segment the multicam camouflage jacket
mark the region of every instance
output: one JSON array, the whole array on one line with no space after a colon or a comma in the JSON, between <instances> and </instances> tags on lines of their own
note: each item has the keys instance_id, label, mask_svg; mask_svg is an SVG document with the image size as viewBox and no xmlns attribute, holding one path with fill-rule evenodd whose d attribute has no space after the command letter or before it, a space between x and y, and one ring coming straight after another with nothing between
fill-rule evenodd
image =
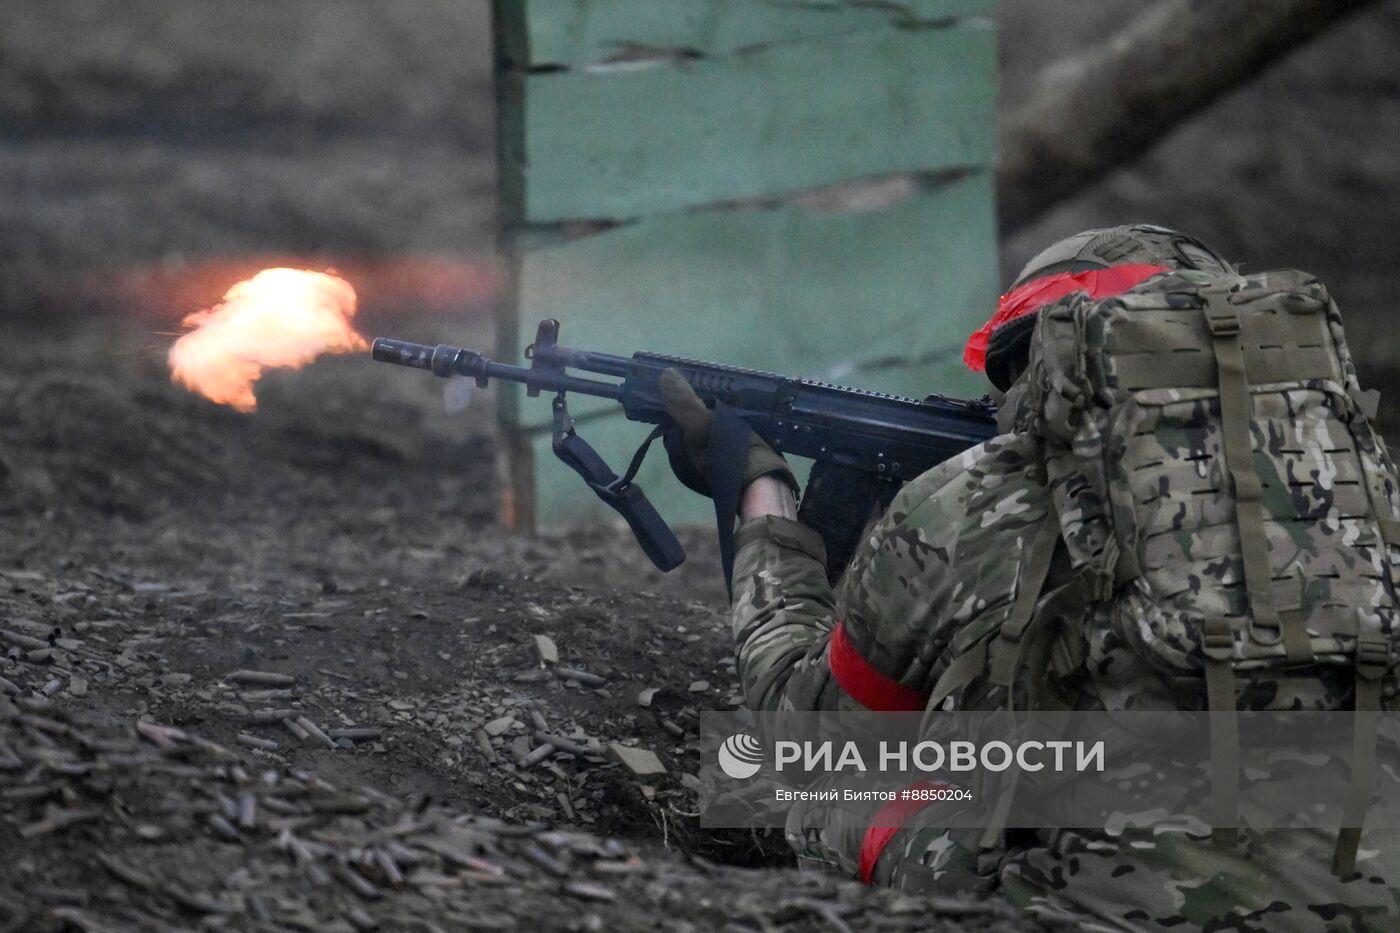
<instances>
[{"instance_id":1,"label":"multicam camouflage jacket","mask_svg":"<svg viewBox=\"0 0 1400 933\"><path fill-rule=\"evenodd\" d=\"M908 484L873 529L835 592L827 585L818 536L796 523L771 517L745 523L739 531L733 609L740 675L750 707L761 710L921 709L935 692L961 708L995 708L1015 688L994 677L997 636L1047 594L1096 573L1102 599L1086 599L1056 689L1075 709L1128 709L1135 704L1207 707L1205 606L1218 605L1230 650L1223 655L1234 702L1245 708L1338 708L1372 657L1376 700L1392 706L1396 549L1388 545L1396 510L1393 466L1370 427L1334 306L1312 278L1289 273L1223 282L1171 274L1093 308L1073 295L1042 313L1031 369L1013 391L1006 433ZM1363 836L1353 871L1334 873L1335 834L1300 830L1240 833L1233 845L1216 845L1200 831L1049 830L1003 834L990 845L981 832L941 829L948 813L931 806L879 841L842 811L794 813L790 837L802 861L908 889L982 892L999 889L1037 916L1072 920L1087 929L1400 930L1400 833L1377 830ZM1138 371L1122 363L1136 327L1172 365L1156 367L1136 343ZM1066 402L1083 396L1065 369L1091 380L1098 406ZM1291 315L1285 339L1259 339L1280 309ZM1240 391L1244 397L1250 455L1240 454ZM1237 352L1245 382L1221 373ZM1364 650L1366 634L1384 645L1379 663ZM1253 520L1263 555L1240 532ZM1053 560L1044 546L1046 527L1056 529ZM1230 307L1217 329L1210 307ZM1301 352L1270 358L1265 352L1291 346ZM1183 670L1199 678L1182 693ZM1073 367L1054 357L1078 353Z\"/></svg>"}]
</instances>

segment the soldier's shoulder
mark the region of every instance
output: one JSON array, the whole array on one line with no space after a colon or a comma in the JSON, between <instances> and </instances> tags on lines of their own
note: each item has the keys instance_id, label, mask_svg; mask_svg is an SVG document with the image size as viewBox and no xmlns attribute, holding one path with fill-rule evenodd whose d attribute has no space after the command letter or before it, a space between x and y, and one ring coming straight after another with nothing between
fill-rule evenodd
<instances>
[{"instance_id":1,"label":"soldier's shoulder","mask_svg":"<svg viewBox=\"0 0 1400 933\"><path fill-rule=\"evenodd\" d=\"M1038 454L1035 440L1022 432L1001 435L948 460L907 484L895 500L890 511L907 516L940 513L952 508L964 512L976 500L989 498L1007 502L1040 500L1048 495L1038 467Z\"/></svg>"}]
</instances>

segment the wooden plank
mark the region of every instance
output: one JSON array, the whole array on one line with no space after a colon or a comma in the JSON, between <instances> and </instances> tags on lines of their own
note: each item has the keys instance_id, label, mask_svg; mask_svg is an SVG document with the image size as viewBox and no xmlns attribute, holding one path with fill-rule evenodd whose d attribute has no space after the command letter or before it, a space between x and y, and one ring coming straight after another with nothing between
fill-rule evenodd
<instances>
[{"instance_id":1,"label":"wooden plank","mask_svg":"<svg viewBox=\"0 0 1400 933\"><path fill-rule=\"evenodd\" d=\"M563 343L625 355L640 349L817 377L873 372L868 388L913 393L930 390L925 383L898 385L879 375L878 361L901 357L928 358L942 351L949 355L946 391L981 391L982 378L963 370L958 353L969 334L990 316L997 294L996 269L985 259L995 250L990 172L977 172L928 188L911 183L906 198L877 209L826 212L796 204L663 215L523 253L517 292L520 321L516 344L501 351L519 359L540 318L559 318ZM545 420L538 412L521 412L527 425Z\"/></svg>"},{"instance_id":2,"label":"wooden plank","mask_svg":"<svg viewBox=\"0 0 1400 933\"><path fill-rule=\"evenodd\" d=\"M908 0L902 3L858 4L844 0L686 0L680 3L649 0L504 0L497 5L511 24L503 35L507 57L518 67L533 68L553 65L576 69L605 62L670 52L698 56L720 56L764 46L832 37L859 31L917 27L963 17L990 14L992 0Z\"/></svg>"},{"instance_id":3,"label":"wooden plank","mask_svg":"<svg viewBox=\"0 0 1400 933\"><path fill-rule=\"evenodd\" d=\"M985 393L985 379L962 368L960 351L968 335L990 315L997 293L990 173L976 172L872 210L820 211L796 204L665 215L522 253L518 297L520 325L513 356L519 359L540 317L560 318L564 344L626 355L644 350L718 361L918 396L934 391L965 396ZM606 512L549 451L548 438L538 433L548 421L548 404L516 395L502 406L533 439L538 515L551 525ZM613 403L574 398L573 413L603 419L584 423L580 430L618 470L647 431L616 417ZM659 493L656 504L669 519L684 522L704 521L705 502L685 492L667 473L663 456L657 455L640 480Z\"/></svg>"},{"instance_id":4,"label":"wooden plank","mask_svg":"<svg viewBox=\"0 0 1400 933\"><path fill-rule=\"evenodd\" d=\"M990 27L966 23L945 28L861 33L784 46L718 60L651 62L644 67L600 72L557 72L519 76L524 108L504 122L514 149L501 171L525 178L524 190L508 191L507 218L514 222L543 223L575 219L628 218L715 203L781 197L797 191L891 173L938 171L989 164L993 154L995 118L995 37Z\"/></svg>"}]
</instances>

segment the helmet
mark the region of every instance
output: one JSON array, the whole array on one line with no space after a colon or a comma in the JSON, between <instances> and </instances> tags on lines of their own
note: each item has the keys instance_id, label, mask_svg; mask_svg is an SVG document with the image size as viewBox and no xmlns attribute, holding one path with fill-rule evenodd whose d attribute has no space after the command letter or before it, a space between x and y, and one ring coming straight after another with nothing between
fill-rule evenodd
<instances>
[{"instance_id":1,"label":"helmet","mask_svg":"<svg viewBox=\"0 0 1400 933\"><path fill-rule=\"evenodd\" d=\"M1228 273L1234 273L1234 267L1209 246L1193 237L1161 226L1138 224L1088 230L1058 241L1031 259L1013 284L1013 289L1029 281L1062 272L1074 273L1131 264L1142 264Z\"/></svg>"},{"instance_id":2,"label":"helmet","mask_svg":"<svg viewBox=\"0 0 1400 933\"><path fill-rule=\"evenodd\" d=\"M1069 294L1086 290L1092 298L1103 298L1123 292L1160 273L1178 269L1187 269L1234 274L1234 267L1209 246L1195 238L1161 226L1138 224L1088 230L1054 243L1030 261L1001 300L993 318L969 340L964 359L970 369L985 370L993 383L1004 392L1025 367L1038 310Z\"/></svg>"}]
</instances>

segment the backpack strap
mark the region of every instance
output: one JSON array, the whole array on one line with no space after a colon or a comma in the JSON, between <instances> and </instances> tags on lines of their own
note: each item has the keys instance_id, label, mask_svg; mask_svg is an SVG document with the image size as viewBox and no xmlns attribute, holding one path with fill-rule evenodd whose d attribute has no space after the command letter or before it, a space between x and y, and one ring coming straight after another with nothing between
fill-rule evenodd
<instances>
[{"instance_id":1,"label":"backpack strap","mask_svg":"<svg viewBox=\"0 0 1400 933\"><path fill-rule=\"evenodd\" d=\"M992 683L1006 687L1008 711L1015 713L1012 683L1025 645L1025 636L1036 614L1035 610L1048 578L1056 549L1061 539L1058 516L1052 502L1036 533L1021 574L1016 598L997 632L965 647L953 660L936 683L926 705L920 733L928 731L929 719L947 698L985 674ZM979 844L984 851L995 847L1006 824L1019 780L1018 770L999 794ZM1047 666L1050 648L1047 643L1044 649Z\"/></svg>"},{"instance_id":2,"label":"backpack strap","mask_svg":"<svg viewBox=\"0 0 1400 933\"><path fill-rule=\"evenodd\" d=\"M983 639L955 657L937 681L925 705L926 715L940 707L947 698L968 685L986 671L988 654L987 640Z\"/></svg>"},{"instance_id":3,"label":"backpack strap","mask_svg":"<svg viewBox=\"0 0 1400 933\"><path fill-rule=\"evenodd\" d=\"M1209 722L1211 765L1213 839L1219 845L1228 847L1236 844L1239 819L1239 736L1233 663L1234 637L1229 621L1223 617L1210 617L1203 622L1201 643L1204 663Z\"/></svg>"},{"instance_id":4,"label":"backpack strap","mask_svg":"<svg viewBox=\"0 0 1400 933\"><path fill-rule=\"evenodd\" d=\"M1388 545L1394 547L1400 547L1400 521L1390 518L1378 515L1376 520L1383 541Z\"/></svg>"},{"instance_id":5,"label":"backpack strap","mask_svg":"<svg viewBox=\"0 0 1400 933\"><path fill-rule=\"evenodd\" d=\"M1004 640L1006 651L1014 660L1048 576L1056 547L1060 539L1060 525L1052 504L1037 530L1021 574L1016 597L1000 627L991 637L981 637L971 644L962 645L955 657L936 682L925 707L927 712L935 710L949 697L992 668L992 681L1000 684L998 674L1009 674L1008 662L991 658L990 643L998 639Z\"/></svg>"},{"instance_id":6,"label":"backpack strap","mask_svg":"<svg viewBox=\"0 0 1400 933\"><path fill-rule=\"evenodd\" d=\"M1314 657L1301 614L1280 615L1274 600L1268 541L1264 521L1263 488L1255 466L1251 434L1252 404L1241 336L1241 319L1223 287L1202 290L1205 317L1212 337L1217 366L1222 442L1227 467L1232 479L1245 582L1252 628L1265 628L1277 634L1264 643L1273 644L1282 639L1289 663L1311 663Z\"/></svg>"},{"instance_id":7,"label":"backpack strap","mask_svg":"<svg viewBox=\"0 0 1400 933\"><path fill-rule=\"evenodd\" d=\"M1384 446L1375 430L1373 416L1366 415L1363 419L1352 421L1350 427L1360 449L1372 458L1376 468L1365 468L1366 480L1365 488L1371 507L1371 511L1383 546L1400 547L1400 521L1395 516L1386 487L1389 474L1384 453ZM1367 461L1362 459L1363 469Z\"/></svg>"},{"instance_id":8,"label":"backpack strap","mask_svg":"<svg viewBox=\"0 0 1400 933\"><path fill-rule=\"evenodd\" d=\"M1019 645L1010 678L1013 683L1019 674L1021 654L1025 654L1030 675L1026 683L1026 696L1029 715L1040 718L1051 734L1062 736L1068 732L1071 709L1050 685L1053 652L1064 625L1060 609L1069 597L1083 605L1082 594L1087 591L1081 575L1074 580L1056 589L1042 604L1033 633L1024 645L1024 652ZM993 811L979 841L979 848L985 851L1000 845L1022 777L1021 769L1013 769L997 796ZM1016 713L1014 688L1007 684L1007 712L1014 717Z\"/></svg>"},{"instance_id":9,"label":"backpack strap","mask_svg":"<svg viewBox=\"0 0 1400 933\"><path fill-rule=\"evenodd\" d=\"M1383 678L1389 663L1389 646L1385 637L1378 633L1364 633L1357 636L1356 653L1355 713L1350 785L1348 789L1341 828L1338 835L1332 868L1334 874L1345 880L1354 874L1364 816L1374 789Z\"/></svg>"},{"instance_id":10,"label":"backpack strap","mask_svg":"<svg viewBox=\"0 0 1400 933\"><path fill-rule=\"evenodd\" d=\"M1052 502L1033 542L1015 604L1001 627L995 640L996 645L989 658L989 680L995 685L1010 688L1023 651L1025 637L1036 614L1035 610L1047 582L1055 551L1061 539L1058 517Z\"/></svg>"},{"instance_id":11,"label":"backpack strap","mask_svg":"<svg viewBox=\"0 0 1400 933\"><path fill-rule=\"evenodd\" d=\"M1014 685L1025 657L1034 675L1027 685L1027 701L1032 711L1048 708L1061 717L1068 709L1047 683L1059 632L1059 607L1070 598L1083 605L1087 571L1076 574L1074 578L1042 597L1061 536L1058 514L1052 502L1034 538L1023 569L1016 599L995 635L983 639L956 658L940 678L926 708L926 718L952 694L985 673L989 682L1006 689L1006 707L1009 714L1015 715ZM997 847L1007 824L1020 781L1020 772L1016 769L999 792L978 846L984 851ZM1062 718L1060 729L1067 728L1068 720Z\"/></svg>"}]
</instances>

